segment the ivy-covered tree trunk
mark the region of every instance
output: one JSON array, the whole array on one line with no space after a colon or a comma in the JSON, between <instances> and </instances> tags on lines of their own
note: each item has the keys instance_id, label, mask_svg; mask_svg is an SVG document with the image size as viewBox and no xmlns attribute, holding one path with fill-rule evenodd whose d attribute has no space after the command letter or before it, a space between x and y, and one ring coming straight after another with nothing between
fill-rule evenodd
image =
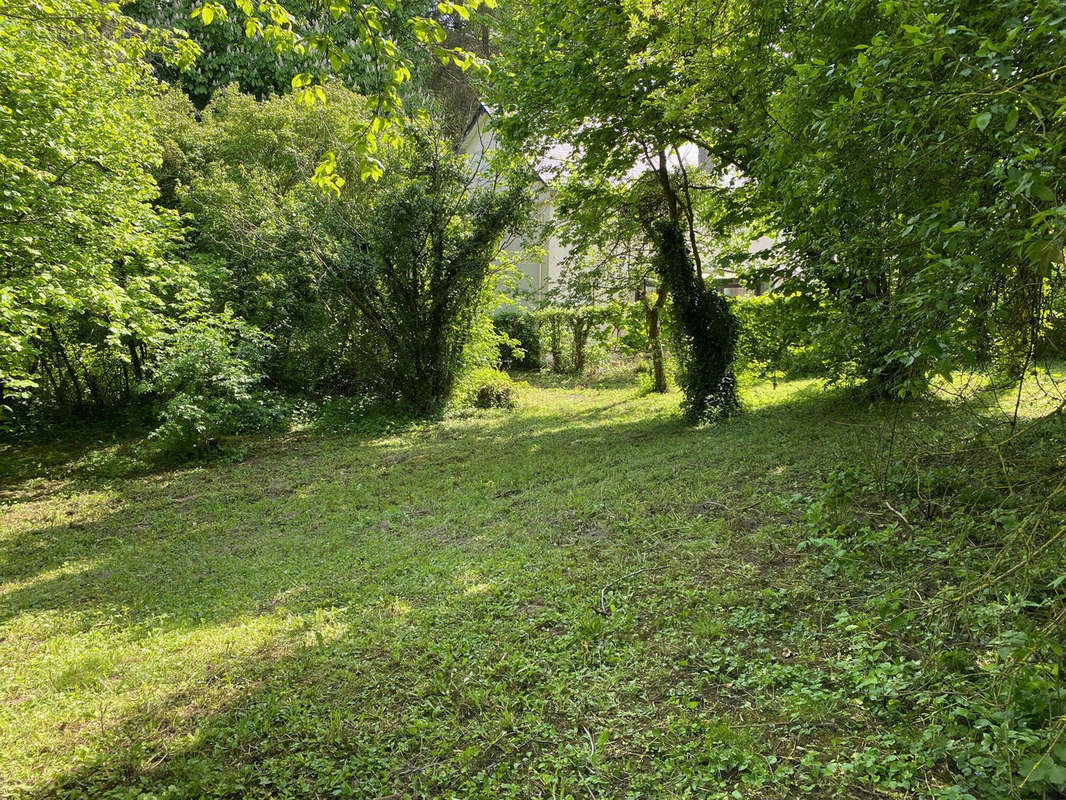
<instances>
[{"instance_id":1,"label":"ivy-covered tree trunk","mask_svg":"<svg viewBox=\"0 0 1066 800\"><path fill-rule=\"evenodd\" d=\"M686 418L694 422L711 421L734 415L740 408L733 366L739 325L724 296L705 285L692 260L680 224L674 221L658 221L653 224L651 232L658 252L656 266L663 284L670 293L676 322L677 352L680 364L678 380L684 395L682 408Z\"/></svg>"}]
</instances>

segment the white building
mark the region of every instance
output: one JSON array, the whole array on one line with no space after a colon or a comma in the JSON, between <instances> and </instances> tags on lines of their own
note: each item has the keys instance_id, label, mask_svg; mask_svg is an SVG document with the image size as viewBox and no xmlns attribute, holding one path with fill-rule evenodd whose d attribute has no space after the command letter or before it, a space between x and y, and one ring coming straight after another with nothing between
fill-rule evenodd
<instances>
[{"instance_id":1,"label":"white building","mask_svg":"<svg viewBox=\"0 0 1066 800\"><path fill-rule=\"evenodd\" d=\"M571 250L548 227L549 233L542 243L513 239L504 244L505 250L511 253L522 276L520 291L531 292L537 297L561 277L563 265ZM492 113L486 106L481 104L468 126L458 147L458 152L469 157L471 170L487 184L491 173L491 155L498 147L496 136L491 127ZM547 227L555 218L555 190L549 182L566 164L573 151L568 146L558 145L548 151L537 166L536 205L535 219ZM706 275L727 296L745 295L749 292L738 283L735 273ZM690 168L699 168L705 163L706 153L693 145L685 145L678 154L680 160ZM752 244L749 250L753 254L771 247L774 240L763 236ZM644 171L647 167L637 164L631 172L634 177Z\"/></svg>"},{"instance_id":2,"label":"white building","mask_svg":"<svg viewBox=\"0 0 1066 800\"><path fill-rule=\"evenodd\" d=\"M563 262L569 254L569 248L561 242L555 234L549 234L543 243L531 242L523 239L506 241L504 248L516 258L516 264L522 276L521 290L539 295L560 277ZM478 175L489 175L491 154L497 147L497 139L491 128L491 112L481 104L458 146L458 152L469 157L471 169ZM548 225L555 219L555 191L548 182L548 176L538 169L537 174L535 219L541 224ZM560 151L554 156L564 158L566 154Z\"/></svg>"}]
</instances>

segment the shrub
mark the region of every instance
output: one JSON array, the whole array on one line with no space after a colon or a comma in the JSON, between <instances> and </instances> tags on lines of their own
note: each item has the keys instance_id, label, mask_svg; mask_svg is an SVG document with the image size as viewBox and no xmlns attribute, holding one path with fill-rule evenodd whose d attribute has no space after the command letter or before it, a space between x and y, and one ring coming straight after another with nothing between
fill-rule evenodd
<instances>
[{"instance_id":1,"label":"shrub","mask_svg":"<svg viewBox=\"0 0 1066 800\"><path fill-rule=\"evenodd\" d=\"M583 305L579 306L548 306L537 311L535 315L547 339L552 359L552 369L556 372L568 372L583 374L592 354L589 345L604 344L612 329L607 323L615 319L618 309L613 305Z\"/></svg>"},{"instance_id":2,"label":"shrub","mask_svg":"<svg viewBox=\"0 0 1066 800\"><path fill-rule=\"evenodd\" d=\"M516 403L512 387L506 384L498 382L480 384L475 391L473 406L480 409L501 408L510 409L515 407Z\"/></svg>"},{"instance_id":3,"label":"shrub","mask_svg":"<svg viewBox=\"0 0 1066 800\"><path fill-rule=\"evenodd\" d=\"M160 87L152 77L152 60L191 60L192 51L164 32L145 30L120 12L119 5L83 0L58 0L49 3L9 2L0 3L0 85L4 86L0 129L0 426L17 417L17 428L24 429L26 415L84 420L129 399L129 349L152 341L192 293L196 281L174 255L181 234L178 218L155 205L156 186L148 169L162 156L145 103Z\"/></svg>"},{"instance_id":4,"label":"shrub","mask_svg":"<svg viewBox=\"0 0 1066 800\"><path fill-rule=\"evenodd\" d=\"M354 181L345 184L344 192L322 209L318 221L337 243L335 250L315 252L322 261L327 289L339 307L364 321L353 346L363 363L373 367L377 377L371 388L386 399L399 399L418 417L436 414L452 395L458 377L469 362L467 352L486 310L486 290L496 269L500 242L527 224L532 205L527 176L508 178L505 190L498 192L472 185L465 162L435 128L413 123L399 144L379 153L388 163L384 176L372 186Z\"/></svg>"},{"instance_id":5,"label":"shrub","mask_svg":"<svg viewBox=\"0 0 1066 800\"><path fill-rule=\"evenodd\" d=\"M635 356L648 353L650 344L645 307L640 301L630 301L624 304L620 303L616 305L611 321L618 333L613 345L622 354L628 356Z\"/></svg>"},{"instance_id":6,"label":"shrub","mask_svg":"<svg viewBox=\"0 0 1066 800\"><path fill-rule=\"evenodd\" d=\"M500 362L505 369L536 370L542 366L542 358L539 321L533 313L520 306L510 306L497 312L492 319L497 332L507 337L500 343Z\"/></svg>"},{"instance_id":7,"label":"shrub","mask_svg":"<svg viewBox=\"0 0 1066 800\"><path fill-rule=\"evenodd\" d=\"M478 310L470 328L469 337L463 348L461 362L457 372L461 376L483 368L497 369L501 363L501 353L516 344L510 336L494 323L494 313L500 306L508 302L507 298L493 282L489 282L484 287L481 298L478 302Z\"/></svg>"},{"instance_id":8,"label":"shrub","mask_svg":"<svg viewBox=\"0 0 1066 800\"><path fill-rule=\"evenodd\" d=\"M359 321L349 314L339 313L335 298L325 296L316 249L335 250L336 242L324 231L316 229L324 199L321 190L308 179L327 152L350 152L355 134L367 121L366 99L339 86L330 86L330 103L309 109L292 96L274 97L259 101L230 87L218 93L201 113L176 89L156 101L154 111L161 120L157 134L164 146L165 158L157 173L162 192L161 201L187 213L189 258L216 307L226 305L237 315L269 335L272 344L262 368L269 386L292 394L359 389L352 375L362 365L348 358L348 343L358 333ZM337 163L337 172L356 185L355 168L344 159Z\"/></svg>"},{"instance_id":9,"label":"shrub","mask_svg":"<svg viewBox=\"0 0 1066 800\"><path fill-rule=\"evenodd\" d=\"M190 324L171 336L156 367L154 376L147 388L162 404L159 414L160 423L150 436L160 442L163 456L175 460L206 456L219 448L219 440L224 436L277 427L286 416L279 396L258 390L262 375L260 371L268 351L268 340L262 332L238 319L225 315L219 318L203 320Z\"/></svg>"},{"instance_id":10,"label":"shrub","mask_svg":"<svg viewBox=\"0 0 1066 800\"><path fill-rule=\"evenodd\" d=\"M489 368L483 368L472 371L462 379L459 394L461 404L481 409L500 408L510 410L516 407L519 385L504 372Z\"/></svg>"},{"instance_id":11,"label":"shrub","mask_svg":"<svg viewBox=\"0 0 1066 800\"><path fill-rule=\"evenodd\" d=\"M737 350L737 368L751 370L762 376L782 373L787 377L803 377L825 372L823 353L814 345L815 337L823 312L815 303L802 296L768 294L763 296L732 299L731 304L740 326Z\"/></svg>"}]
</instances>

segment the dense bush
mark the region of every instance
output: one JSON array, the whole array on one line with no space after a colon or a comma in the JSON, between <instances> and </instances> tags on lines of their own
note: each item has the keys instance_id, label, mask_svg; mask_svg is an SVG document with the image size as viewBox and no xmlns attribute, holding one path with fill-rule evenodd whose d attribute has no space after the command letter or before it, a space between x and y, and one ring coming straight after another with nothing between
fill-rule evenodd
<instances>
[{"instance_id":1,"label":"dense bush","mask_svg":"<svg viewBox=\"0 0 1066 800\"><path fill-rule=\"evenodd\" d=\"M322 290L321 265L312 253L315 246L331 249L336 245L313 224L327 198L308 179L327 152L351 149L357 131L367 120L366 99L337 87L331 87L331 103L309 110L290 96L260 102L231 88L219 93L200 114L178 90L158 99L155 105L165 156L157 174L165 200L186 214L188 225L186 259L193 265L214 310L224 307L269 335L273 344L262 367L269 385L289 393L315 393L321 389L354 388L360 376L347 346L360 323L350 314L334 310ZM342 159L336 169L353 183L352 202L360 202L358 174L350 161Z\"/></svg>"},{"instance_id":2,"label":"dense bush","mask_svg":"<svg viewBox=\"0 0 1066 800\"><path fill-rule=\"evenodd\" d=\"M506 373L490 368L479 368L463 376L461 380L456 394L460 405L470 406L480 409L489 409L496 408L509 410L516 407L518 395L518 385Z\"/></svg>"},{"instance_id":3,"label":"dense bush","mask_svg":"<svg viewBox=\"0 0 1066 800\"><path fill-rule=\"evenodd\" d=\"M330 51L336 65L335 70L326 55L307 47L284 58L279 58L277 42L265 37L246 35L245 17L238 13L230 13L207 24L189 17L200 4L199 0L170 0L162 3L155 0L135 0L126 4L127 13L157 28L186 30L202 51L190 69L178 70L161 63L158 70L165 80L181 87L201 106L207 103L216 91L230 84L237 84L241 91L260 98L283 94L291 90L293 77L305 72L331 72L346 85L368 93L376 88L379 79L376 61L349 57L343 52ZM283 7L293 16L292 25L297 30L313 30L320 35L325 34L342 43L358 41L363 30L363 17L355 14L329 13L332 8L315 0L286 0ZM389 14L378 18L390 38L399 45L412 70L427 69L430 54L418 47L404 14Z\"/></svg>"},{"instance_id":4,"label":"dense bush","mask_svg":"<svg viewBox=\"0 0 1066 800\"><path fill-rule=\"evenodd\" d=\"M173 252L180 232L177 217L153 204L158 192L150 171L162 153L153 137L149 98L157 88L145 63L146 54L181 55L183 40L156 35L119 13L117 6L84 0L60 0L45 4L14 0L0 9L0 186L0 426L12 417L95 412L126 399L144 349L187 310L195 281Z\"/></svg>"},{"instance_id":5,"label":"dense bush","mask_svg":"<svg viewBox=\"0 0 1066 800\"><path fill-rule=\"evenodd\" d=\"M737 368L752 370L762 376L781 374L787 377L804 377L827 373L823 355L816 345L818 328L827 312L801 295L780 295L772 293L756 297L744 297L731 300L731 305L740 325L737 348Z\"/></svg>"},{"instance_id":6,"label":"dense bush","mask_svg":"<svg viewBox=\"0 0 1066 800\"><path fill-rule=\"evenodd\" d=\"M328 105L307 109L291 96L259 102L231 88L218 94L200 116L177 92L160 101L166 157L158 175L166 197L191 216L189 261L196 265L216 309L224 306L271 337L272 345L262 366L268 386L309 395L321 391L375 394L387 402L402 400L419 415L440 409L450 395L456 376L465 370L497 364L500 343L486 314L495 301L490 279L503 235L523 225L529 205L524 178L513 182L514 189L497 193L470 187L463 163L432 122L411 123L402 142L383 146L377 155L385 173L377 183L362 180L357 139L370 118L366 99L334 85ZM326 159L339 180L333 196L326 195L308 179Z\"/></svg>"},{"instance_id":7,"label":"dense bush","mask_svg":"<svg viewBox=\"0 0 1066 800\"><path fill-rule=\"evenodd\" d=\"M645 308L642 302L638 301L612 304L613 308L610 318L610 323L614 328L616 334L611 345L622 355L633 356L647 353L650 345ZM663 313L663 323L668 315Z\"/></svg>"},{"instance_id":8,"label":"dense bush","mask_svg":"<svg viewBox=\"0 0 1066 800\"><path fill-rule=\"evenodd\" d=\"M1066 138L1062 134L1061 68L1066 56L1061 0L1006 0L963 4L917 0L863 4L834 1L818 5L817 15L774 24L779 47L764 47L751 61L751 80L763 83L776 69L780 82L764 99L750 95L753 114L749 152L761 154L748 165L780 236L780 259L767 275L835 310L817 336L828 352L834 375L865 380L879 395L923 392L934 375L978 367L1019 373L1039 332L1040 306L1051 286L1062 290L1062 237L1066 219Z\"/></svg>"},{"instance_id":9,"label":"dense bush","mask_svg":"<svg viewBox=\"0 0 1066 800\"><path fill-rule=\"evenodd\" d=\"M542 358L539 322L535 314L520 306L510 305L496 312L492 318L496 330L507 337L500 345L500 363L505 369L536 370L542 366Z\"/></svg>"},{"instance_id":10,"label":"dense bush","mask_svg":"<svg viewBox=\"0 0 1066 800\"><path fill-rule=\"evenodd\" d=\"M176 460L206 455L219 449L221 437L276 427L284 418L279 398L261 391L262 369L269 347L269 341L260 331L233 317L224 315L220 318L197 321L184 327L172 335L163 350L147 390L160 401L159 426L150 436L160 443L164 456Z\"/></svg>"},{"instance_id":11,"label":"dense bush","mask_svg":"<svg viewBox=\"0 0 1066 800\"><path fill-rule=\"evenodd\" d=\"M374 392L403 401L418 415L435 413L450 397L457 377L469 360L467 353L480 324L492 331L486 313L493 297L492 276L504 237L518 233L528 220L532 208L528 177L503 176L503 191L472 187L465 161L430 125L411 125L400 145L380 154L387 169L375 185L359 184L321 207L316 220L317 230L334 245L313 249L324 275L323 291L333 305L359 317L362 323L351 343L362 363L371 367Z\"/></svg>"}]
</instances>

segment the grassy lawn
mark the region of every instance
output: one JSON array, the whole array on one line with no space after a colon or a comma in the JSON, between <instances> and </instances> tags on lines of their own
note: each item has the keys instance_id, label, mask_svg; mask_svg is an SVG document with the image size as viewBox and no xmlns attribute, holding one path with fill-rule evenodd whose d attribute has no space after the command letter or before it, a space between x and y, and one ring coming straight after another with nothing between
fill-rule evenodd
<instances>
[{"instance_id":1,"label":"grassy lawn","mask_svg":"<svg viewBox=\"0 0 1066 800\"><path fill-rule=\"evenodd\" d=\"M104 479L111 445L83 451L0 451L18 465L0 497L0 795L43 797L252 797L461 798L904 797L950 793L957 781L979 794L981 753L1021 753L1023 745L981 745L976 719L949 724L935 697L995 699L975 677L999 623L974 622L968 635L943 632L916 605L984 573L999 551L976 544L974 561L948 565L934 551L973 534L960 523L1043 501L1039 525L1064 524L1066 504L1053 490L1063 471L1063 424L1042 401L1024 401L1011 462L972 495L974 469L999 471L972 442L1007 438L998 408L936 401L906 408L872 407L805 381L746 387L747 414L717 427L688 429L677 418L678 395L642 395L626 380L589 385L539 378L514 413L481 412L374 436L301 432L253 442L245 461ZM953 456L919 467L941 483L911 491L908 454L938 446ZM905 466L886 479L888 463Z\"/></svg>"}]
</instances>

